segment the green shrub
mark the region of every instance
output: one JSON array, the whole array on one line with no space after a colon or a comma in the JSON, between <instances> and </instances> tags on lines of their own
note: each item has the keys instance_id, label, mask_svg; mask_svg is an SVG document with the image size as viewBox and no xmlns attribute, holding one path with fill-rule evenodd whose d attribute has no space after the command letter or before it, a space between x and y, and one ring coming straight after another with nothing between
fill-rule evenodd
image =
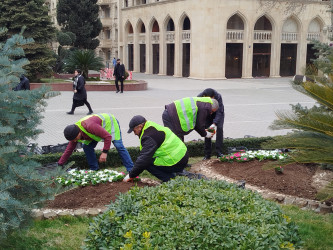
<instances>
[{"instance_id":1,"label":"green shrub","mask_svg":"<svg viewBox=\"0 0 333 250\"><path fill-rule=\"evenodd\" d=\"M126 80L127 79L129 75L128 71L125 70L125 74L124 79Z\"/></svg>"},{"instance_id":2,"label":"green shrub","mask_svg":"<svg viewBox=\"0 0 333 250\"><path fill-rule=\"evenodd\" d=\"M115 202L110 204L109 209L103 214L96 217L90 225L85 244L86 249L209 249L274 249L299 247L301 242L295 224L285 215L277 204L263 199L259 194L239 188L233 184L215 180L191 180L184 177L178 177L175 179L156 187L134 188L125 194L120 194Z\"/></svg>"}]
</instances>

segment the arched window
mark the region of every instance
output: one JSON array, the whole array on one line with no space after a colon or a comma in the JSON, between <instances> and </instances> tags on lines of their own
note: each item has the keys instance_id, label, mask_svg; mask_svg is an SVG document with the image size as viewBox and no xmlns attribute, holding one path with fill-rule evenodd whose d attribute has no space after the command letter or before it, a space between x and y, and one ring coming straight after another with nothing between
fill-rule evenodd
<instances>
[{"instance_id":1,"label":"arched window","mask_svg":"<svg viewBox=\"0 0 333 250\"><path fill-rule=\"evenodd\" d=\"M155 20L152 27L152 32L159 32L159 26L156 20Z\"/></svg>"},{"instance_id":2,"label":"arched window","mask_svg":"<svg viewBox=\"0 0 333 250\"><path fill-rule=\"evenodd\" d=\"M174 23L172 19L170 19L167 25L167 31L175 31L175 28Z\"/></svg>"},{"instance_id":3,"label":"arched window","mask_svg":"<svg viewBox=\"0 0 333 250\"><path fill-rule=\"evenodd\" d=\"M233 16L229 18L227 25L227 29L240 30L244 30L244 23L242 19L241 19L239 15L236 14L234 15Z\"/></svg>"},{"instance_id":4,"label":"arched window","mask_svg":"<svg viewBox=\"0 0 333 250\"><path fill-rule=\"evenodd\" d=\"M184 20L183 25L183 30L190 30L191 29L191 25L190 21L188 17L187 16Z\"/></svg>"},{"instance_id":5,"label":"arched window","mask_svg":"<svg viewBox=\"0 0 333 250\"><path fill-rule=\"evenodd\" d=\"M261 16L263 17L259 18L255 25L254 30L270 30L270 31L272 30L272 26L270 21L269 20L266 16Z\"/></svg>"},{"instance_id":6,"label":"arched window","mask_svg":"<svg viewBox=\"0 0 333 250\"><path fill-rule=\"evenodd\" d=\"M145 33L146 31L145 32L145 27L144 23L142 23L140 31L140 33Z\"/></svg>"},{"instance_id":7,"label":"arched window","mask_svg":"<svg viewBox=\"0 0 333 250\"><path fill-rule=\"evenodd\" d=\"M288 32L297 33L298 31L298 27L297 23L294 19L290 18L288 18L284 23L283 25L282 32Z\"/></svg>"}]
</instances>

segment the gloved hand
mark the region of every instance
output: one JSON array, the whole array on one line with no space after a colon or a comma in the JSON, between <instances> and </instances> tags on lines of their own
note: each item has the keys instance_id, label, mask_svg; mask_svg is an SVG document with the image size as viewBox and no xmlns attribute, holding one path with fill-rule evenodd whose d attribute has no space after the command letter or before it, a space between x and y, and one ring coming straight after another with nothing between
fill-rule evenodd
<instances>
[{"instance_id":1,"label":"gloved hand","mask_svg":"<svg viewBox=\"0 0 333 250\"><path fill-rule=\"evenodd\" d=\"M210 129L214 129L212 130L216 131L216 127L217 128L215 124L214 123L208 128Z\"/></svg>"},{"instance_id":2,"label":"gloved hand","mask_svg":"<svg viewBox=\"0 0 333 250\"><path fill-rule=\"evenodd\" d=\"M134 178L130 178L128 173L123 180L123 182L128 182L133 181Z\"/></svg>"},{"instance_id":3,"label":"gloved hand","mask_svg":"<svg viewBox=\"0 0 333 250\"><path fill-rule=\"evenodd\" d=\"M215 134L207 131L207 133L205 137L208 138L212 138L213 136Z\"/></svg>"}]
</instances>

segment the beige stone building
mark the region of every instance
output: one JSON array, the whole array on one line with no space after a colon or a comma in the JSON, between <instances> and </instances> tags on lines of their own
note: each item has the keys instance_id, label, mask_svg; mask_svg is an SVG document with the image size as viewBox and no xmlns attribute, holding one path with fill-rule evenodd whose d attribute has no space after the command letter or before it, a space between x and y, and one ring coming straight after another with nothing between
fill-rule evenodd
<instances>
[{"instance_id":1,"label":"beige stone building","mask_svg":"<svg viewBox=\"0 0 333 250\"><path fill-rule=\"evenodd\" d=\"M103 25L103 29L99 37L101 43L97 50L98 55L105 59L107 65L112 62L113 57L122 59L127 69L149 74L172 75L176 77L188 77L198 79L214 79L291 76L304 73L306 65L311 63L311 59L315 57L311 39L327 42L331 25L330 9L330 1L326 0L220 0L97 0L100 7L100 17Z\"/></svg>"}]
</instances>

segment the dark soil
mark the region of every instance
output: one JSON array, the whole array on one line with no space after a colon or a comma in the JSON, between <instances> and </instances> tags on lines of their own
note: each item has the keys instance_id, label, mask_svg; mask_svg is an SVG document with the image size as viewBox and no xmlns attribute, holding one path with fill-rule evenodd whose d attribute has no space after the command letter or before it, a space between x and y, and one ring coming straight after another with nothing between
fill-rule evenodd
<instances>
[{"instance_id":1,"label":"dark soil","mask_svg":"<svg viewBox=\"0 0 333 250\"><path fill-rule=\"evenodd\" d=\"M249 184L281 193L309 199L314 199L317 192L315 188L311 186L312 178L318 166L312 165L293 164L284 167L283 174L277 174L274 169L264 170L261 168L266 161L253 161L242 163L228 163L217 160L211 160L209 167L211 167L211 171L236 180L245 180L247 185ZM46 208L70 209L87 208L102 208L114 201L119 193L124 193L130 190L130 188L136 185L140 187L147 186L154 186L154 184L138 182L136 183L115 182L111 183L107 183L94 186L89 186L76 188L56 196L55 200L48 202Z\"/></svg>"},{"instance_id":2,"label":"dark soil","mask_svg":"<svg viewBox=\"0 0 333 250\"><path fill-rule=\"evenodd\" d=\"M276 174L275 169L263 170L262 167L268 161L252 161L241 163L233 162L235 163L221 162L217 160L210 165L212 171L236 180L245 180L249 184L281 193L309 199L314 199L317 192L315 188L311 186L312 178L316 171L317 166L313 165L293 164L283 167L283 174Z\"/></svg>"},{"instance_id":3,"label":"dark soil","mask_svg":"<svg viewBox=\"0 0 333 250\"><path fill-rule=\"evenodd\" d=\"M79 187L68 191L63 193L56 196L55 200L47 202L46 208L70 209L87 208L102 208L106 205L110 204L110 202L115 200L119 193L125 193L130 190L133 186L137 185L139 187L149 186L153 186L152 184L148 184L140 182L131 183L121 182L114 182L110 183L99 184L94 186Z\"/></svg>"}]
</instances>

